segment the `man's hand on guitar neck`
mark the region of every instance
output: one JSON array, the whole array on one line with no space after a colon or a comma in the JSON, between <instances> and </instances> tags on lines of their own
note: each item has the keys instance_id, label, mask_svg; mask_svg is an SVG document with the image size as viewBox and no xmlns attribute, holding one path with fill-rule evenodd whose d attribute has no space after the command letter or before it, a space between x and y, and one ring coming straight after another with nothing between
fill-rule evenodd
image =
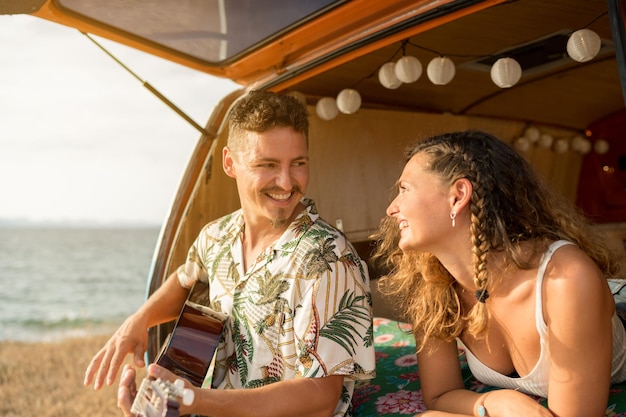
<instances>
[{"instance_id":1,"label":"man's hand on guitar neck","mask_svg":"<svg viewBox=\"0 0 626 417\"><path fill-rule=\"evenodd\" d=\"M117 393L117 404L123 413L125 417L135 417L135 414L131 411L133 407L133 403L138 395L142 395L137 388L136 379L136 371L131 365L126 364L123 369ZM172 383L178 380L183 382L185 387L189 390L194 388L189 382L179 378L173 373L158 365L153 364L149 366L147 378L154 380L158 379ZM178 405L173 411L175 412L166 415L186 415L185 409L185 405L192 405L194 394L185 403L182 398L175 399ZM149 415L145 411L138 415ZM169 404L165 404L165 407L169 407ZM164 404L159 405L164 407Z\"/></svg>"}]
</instances>

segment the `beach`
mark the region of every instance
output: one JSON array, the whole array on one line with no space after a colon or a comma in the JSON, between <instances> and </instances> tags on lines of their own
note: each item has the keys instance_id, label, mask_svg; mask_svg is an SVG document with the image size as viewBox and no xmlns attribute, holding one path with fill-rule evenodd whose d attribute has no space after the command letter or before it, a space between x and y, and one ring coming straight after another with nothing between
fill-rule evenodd
<instances>
[{"instance_id":1,"label":"beach","mask_svg":"<svg viewBox=\"0 0 626 417\"><path fill-rule=\"evenodd\" d=\"M77 417L122 416L116 404L117 381L111 386L106 386L99 391L83 386L84 372L89 362L123 320L140 306L145 296L146 281L159 231L156 227L119 227L115 228L46 226L2 227L0 221L0 417ZM139 370L140 377L146 374L143 370Z\"/></svg>"},{"instance_id":2,"label":"beach","mask_svg":"<svg viewBox=\"0 0 626 417\"><path fill-rule=\"evenodd\" d=\"M85 369L91 358L107 340L107 335L62 340L57 342L16 342L6 341L0 342L0 415L4 417L79 417L122 416L116 404L117 381L111 386L106 386L99 391L94 391L93 387L84 387L83 382ZM144 375L143 370L139 370L139 376Z\"/></svg>"}]
</instances>

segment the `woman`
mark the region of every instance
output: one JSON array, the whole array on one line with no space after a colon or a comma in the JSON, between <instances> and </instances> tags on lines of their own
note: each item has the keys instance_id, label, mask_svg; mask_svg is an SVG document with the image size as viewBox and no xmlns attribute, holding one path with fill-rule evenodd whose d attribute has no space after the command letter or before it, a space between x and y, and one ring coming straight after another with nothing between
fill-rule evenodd
<instances>
[{"instance_id":1,"label":"woman","mask_svg":"<svg viewBox=\"0 0 626 417\"><path fill-rule=\"evenodd\" d=\"M599 417L605 414L610 384L626 380L626 335L606 279L618 271L617 261L574 206L547 189L539 180L528 163L503 142L486 133L471 131L440 135L417 144L408 151L406 164L398 182L398 194L389 206L379 234L375 238L379 243L375 257L384 260L391 272L382 280L383 290L400 301L406 315L412 322L418 349L418 364L423 396L428 410L423 416L520 416ZM465 389L459 364L457 343L465 349L472 374L483 383L505 388L480 394ZM548 408L543 407L526 393L548 398Z\"/></svg>"}]
</instances>

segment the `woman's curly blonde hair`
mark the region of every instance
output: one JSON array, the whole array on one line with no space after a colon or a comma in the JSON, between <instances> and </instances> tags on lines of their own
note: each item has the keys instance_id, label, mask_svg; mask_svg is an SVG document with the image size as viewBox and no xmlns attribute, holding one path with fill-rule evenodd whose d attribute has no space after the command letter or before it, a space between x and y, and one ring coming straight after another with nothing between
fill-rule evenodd
<instances>
[{"instance_id":1,"label":"woman's curly blonde hair","mask_svg":"<svg viewBox=\"0 0 626 417\"><path fill-rule=\"evenodd\" d=\"M589 227L589 222L573 204L549 189L537 176L528 162L520 156L508 145L491 135L480 131L463 131L439 135L417 143L406 151L406 162L418 153L428 156L428 169L440 176L443 184L451 185L459 179L465 178L471 182L473 189L469 206L474 282L477 292L490 291L496 280L488 274L487 265L492 254L505 252L506 262L510 267L525 269L536 267L538 260L550 242L562 239L573 242L593 259L605 275L610 276L618 272L618 263L604 243ZM466 332L475 337L484 336L489 316L484 302L478 302L468 311L464 311L458 295L456 280L432 254L413 251L402 252L398 247L399 231L397 222L389 216L381 221L379 230L371 238L377 243L372 259L381 269L389 272L381 280L379 287L385 295L393 299L412 322L418 349L423 349L426 339L435 338L450 341ZM532 248L532 254L522 251L521 243Z\"/></svg>"}]
</instances>

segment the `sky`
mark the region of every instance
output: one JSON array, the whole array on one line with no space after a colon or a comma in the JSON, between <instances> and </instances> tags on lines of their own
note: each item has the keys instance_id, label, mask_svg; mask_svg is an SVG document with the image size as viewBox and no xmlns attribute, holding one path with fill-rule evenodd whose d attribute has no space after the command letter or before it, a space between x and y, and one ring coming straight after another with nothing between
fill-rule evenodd
<instances>
[{"instance_id":1,"label":"sky","mask_svg":"<svg viewBox=\"0 0 626 417\"><path fill-rule=\"evenodd\" d=\"M76 222L161 224L166 218L180 181L200 133L179 115L153 95L132 75L77 30L25 15L4 16L0 17L0 221L19 219L36 222ZM94 37L139 77L153 86L203 127L217 102L228 93L239 88L237 84L190 69L101 38Z\"/></svg>"}]
</instances>

